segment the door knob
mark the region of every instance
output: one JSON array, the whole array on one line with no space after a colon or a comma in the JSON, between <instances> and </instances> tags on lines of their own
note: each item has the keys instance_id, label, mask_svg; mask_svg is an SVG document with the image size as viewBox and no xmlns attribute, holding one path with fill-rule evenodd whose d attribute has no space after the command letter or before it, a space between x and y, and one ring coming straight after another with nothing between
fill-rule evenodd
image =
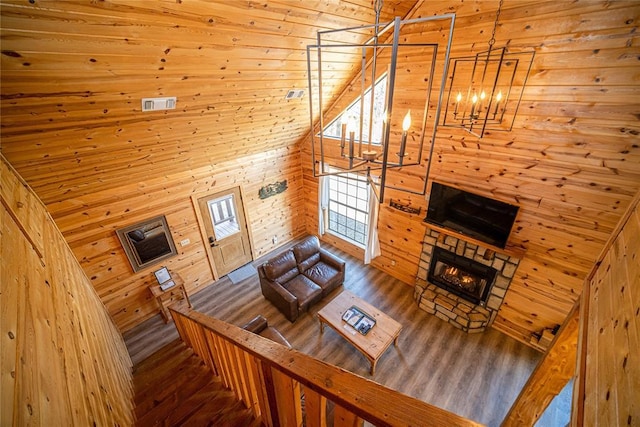
<instances>
[{"instance_id":1,"label":"door knob","mask_svg":"<svg viewBox=\"0 0 640 427\"><path fill-rule=\"evenodd\" d=\"M210 246L210 247L214 247L217 246L213 237L209 236L208 238Z\"/></svg>"}]
</instances>

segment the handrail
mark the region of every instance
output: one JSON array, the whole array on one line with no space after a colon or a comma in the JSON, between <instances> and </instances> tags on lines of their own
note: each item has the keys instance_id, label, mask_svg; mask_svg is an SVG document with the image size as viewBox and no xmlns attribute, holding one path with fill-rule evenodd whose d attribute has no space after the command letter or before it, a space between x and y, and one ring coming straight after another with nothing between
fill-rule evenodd
<instances>
[{"instance_id":1,"label":"handrail","mask_svg":"<svg viewBox=\"0 0 640 427\"><path fill-rule=\"evenodd\" d=\"M245 406L252 409L255 417L268 427L302 425L301 398L304 394L305 418L306 426L326 426L326 419L333 416L334 425L357 425L365 420L377 426L479 426L482 425L398 392L372 381L262 337L220 320L188 308L183 304L173 304L170 310L182 340L197 353L211 369ZM332 411L327 409L327 401L333 402L336 406Z\"/></svg>"}]
</instances>

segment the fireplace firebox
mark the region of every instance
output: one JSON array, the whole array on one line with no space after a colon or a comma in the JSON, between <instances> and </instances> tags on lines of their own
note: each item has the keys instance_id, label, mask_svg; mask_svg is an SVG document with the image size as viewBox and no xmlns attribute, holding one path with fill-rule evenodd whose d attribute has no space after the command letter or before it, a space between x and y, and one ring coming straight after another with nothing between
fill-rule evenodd
<instances>
[{"instance_id":1,"label":"fireplace firebox","mask_svg":"<svg viewBox=\"0 0 640 427\"><path fill-rule=\"evenodd\" d=\"M428 274L428 281L471 302L484 306L495 278L497 270L491 267L436 246L434 249Z\"/></svg>"}]
</instances>

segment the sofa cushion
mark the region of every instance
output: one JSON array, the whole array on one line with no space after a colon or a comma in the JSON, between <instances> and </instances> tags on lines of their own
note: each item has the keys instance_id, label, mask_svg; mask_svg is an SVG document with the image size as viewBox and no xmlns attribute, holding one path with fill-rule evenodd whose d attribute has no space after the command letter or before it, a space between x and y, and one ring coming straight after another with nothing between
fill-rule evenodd
<instances>
[{"instance_id":1,"label":"sofa cushion","mask_svg":"<svg viewBox=\"0 0 640 427\"><path fill-rule=\"evenodd\" d=\"M310 268L320 261L320 254L316 253L305 260L299 263L298 263L297 267L300 273L304 273Z\"/></svg>"},{"instance_id":2,"label":"sofa cushion","mask_svg":"<svg viewBox=\"0 0 640 427\"><path fill-rule=\"evenodd\" d=\"M281 285L297 298L299 310L303 311L307 311L308 307L318 301L322 298L322 288L303 275L297 275L295 278Z\"/></svg>"},{"instance_id":3,"label":"sofa cushion","mask_svg":"<svg viewBox=\"0 0 640 427\"><path fill-rule=\"evenodd\" d=\"M263 266L264 271L267 278L280 284L283 284L289 281L299 274L295 258L292 251L288 250L266 262Z\"/></svg>"},{"instance_id":4,"label":"sofa cushion","mask_svg":"<svg viewBox=\"0 0 640 427\"><path fill-rule=\"evenodd\" d=\"M332 288L339 284L335 282L340 280L340 276L339 271L329 265L322 262L318 262L313 266L305 271L304 275L317 284L323 289Z\"/></svg>"},{"instance_id":5,"label":"sofa cushion","mask_svg":"<svg viewBox=\"0 0 640 427\"><path fill-rule=\"evenodd\" d=\"M300 272L303 273L309 268L315 264L320 260L320 246L318 238L315 236L310 236L292 248Z\"/></svg>"}]
</instances>

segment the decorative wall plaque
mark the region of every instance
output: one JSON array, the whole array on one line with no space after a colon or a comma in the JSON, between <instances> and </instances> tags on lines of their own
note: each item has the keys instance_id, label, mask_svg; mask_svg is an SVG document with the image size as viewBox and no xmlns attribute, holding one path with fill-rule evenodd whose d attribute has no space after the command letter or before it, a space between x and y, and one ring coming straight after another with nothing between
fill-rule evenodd
<instances>
[{"instance_id":1,"label":"decorative wall plaque","mask_svg":"<svg viewBox=\"0 0 640 427\"><path fill-rule=\"evenodd\" d=\"M392 199L390 199L390 206L395 209L412 214L416 214L419 215L421 211L420 207L416 208L412 207L408 204L407 205L403 204L399 201L395 201Z\"/></svg>"},{"instance_id":2,"label":"decorative wall plaque","mask_svg":"<svg viewBox=\"0 0 640 427\"><path fill-rule=\"evenodd\" d=\"M271 184L266 185L259 190L259 198L264 199L281 193L287 189L287 180L283 180L285 181L278 182Z\"/></svg>"}]
</instances>

